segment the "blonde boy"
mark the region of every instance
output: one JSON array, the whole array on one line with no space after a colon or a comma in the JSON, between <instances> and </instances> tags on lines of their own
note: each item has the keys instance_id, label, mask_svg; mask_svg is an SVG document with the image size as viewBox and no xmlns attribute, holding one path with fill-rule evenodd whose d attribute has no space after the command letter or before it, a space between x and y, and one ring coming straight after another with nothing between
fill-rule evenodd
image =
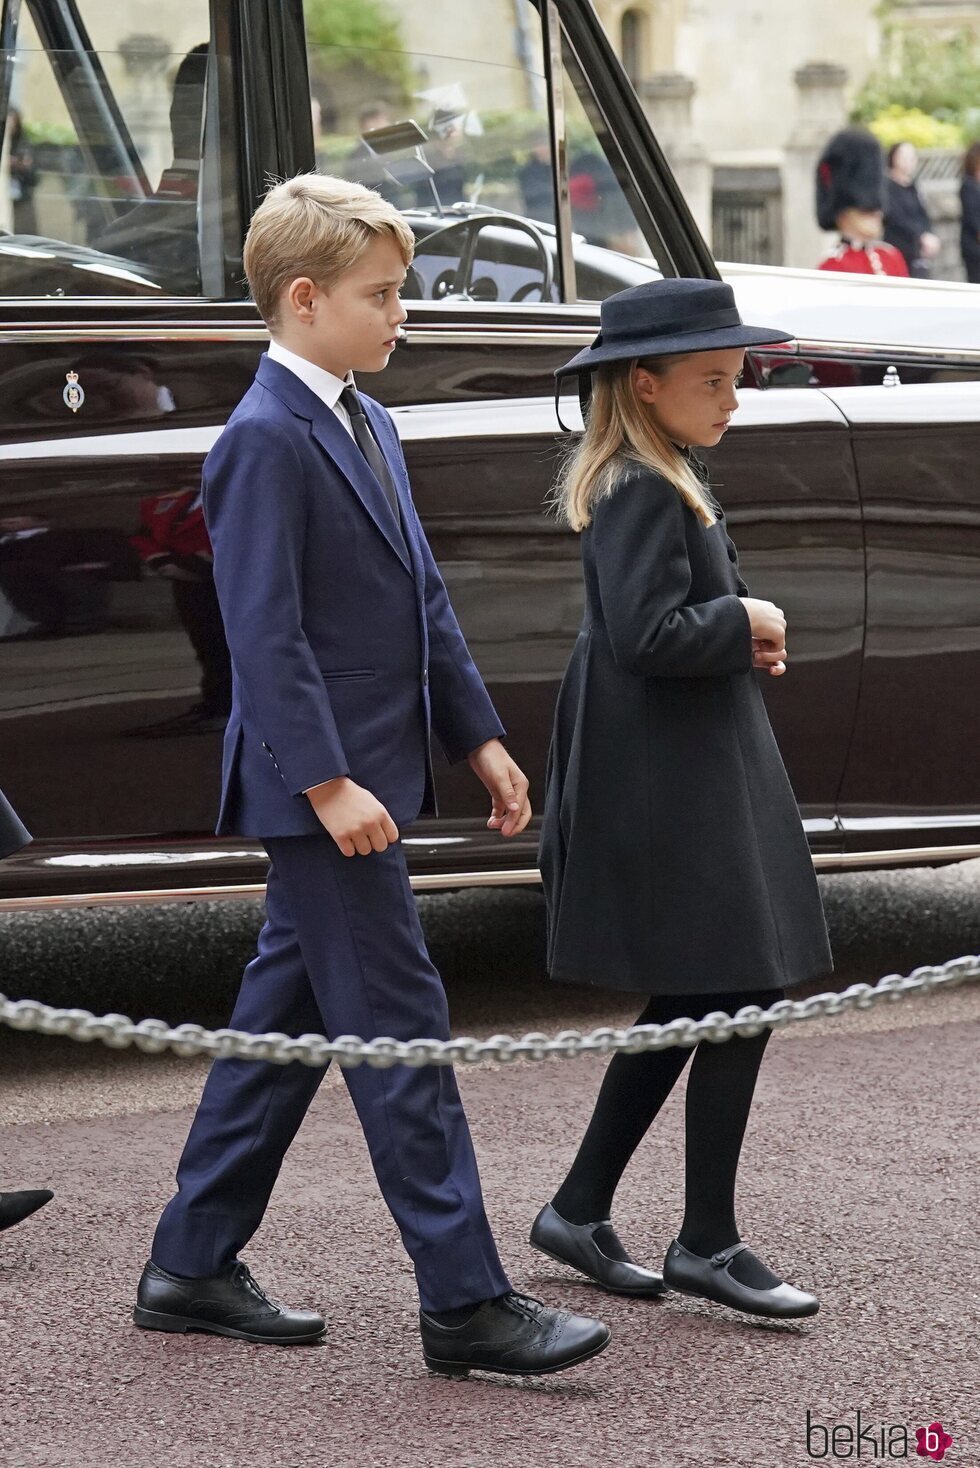
<instances>
[{"instance_id":1,"label":"blonde boy","mask_svg":"<svg viewBox=\"0 0 980 1468\"><path fill-rule=\"evenodd\" d=\"M491 794L490 826L511 837L529 822L527 781L499 740L504 732L466 647L413 505L397 432L385 408L356 392L351 371L379 371L396 346L407 313L398 296L414 251L409 227L391 205L361 185L310 174L275 185L254 214L244 250L249 284L273 339L251 386L205 463L203 493L218 593L233 666L233 706L225 738L219 831L262 839L270 859L266 920L230 1023L246 1031L447 1037L445 992L425 949L399 838L401 827L435 808L429 742L431 726L450 760L466 760ZM423 1349L430 1368L461 1375L472 1367L523 1374L562 1369L603 1349L609 1332L597 1322L555 1312L512 1292L486 1219L475 1158L452 1070L364 1067L344 1071L382 1191L416 1269ZM326 1328L318 1313L280 1307L260 1289L237 1256L261 1222L283 1159L323 1074L302 1066L219 1059L212 1069L178 1169L178 1191L162 1214L138 1293L136 1324L166 1331L198 1330L281 1344L318 1339ZM337 1335L358 1333L354 1307Z\"/></svg>"}]
</instances>

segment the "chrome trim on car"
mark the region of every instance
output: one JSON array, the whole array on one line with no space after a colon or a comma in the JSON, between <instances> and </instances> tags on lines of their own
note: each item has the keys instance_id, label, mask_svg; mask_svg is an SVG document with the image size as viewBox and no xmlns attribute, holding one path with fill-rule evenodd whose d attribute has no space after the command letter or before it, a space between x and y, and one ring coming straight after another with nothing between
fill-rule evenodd
<instances>
[{"instance_id":1,"label":"chrome trim on car","mask_svg":"<svg viewBox=\"0 0 980 1468\"><path fill-rule=\"evenodd\" d=\"M550 321L540 321L542 307L505 303L480 307L477 322L461 322L458 303L420 302L436 319L424 321L412 320L412 302L406 302L410 313L406 325L407 341L435 345L545 345L582 346L591 343L599 315L598 302L547 305ZM79 326L33 321L23 326L8 323L0 329L0 342L48 343L53 338L65 343L108 340L171 341L268 341L270 335L264 325L225 320L163 324L149 320L143 324L88 324ZM980 365L980 348L927 346L798 338L781 354L890 362L904 360L943 366ZM775 349L754 349L761 355L776 355Z\"/></svg>"},{"instance_id":2,"label":"chrome trim on car","mask_svg":"<svg viewBox=\"0 0 980 1468\"><path fill-rule=\"evenodd\" d=\"M887 344L839 342L798 338L792 345L793 355L875 360L889 364L903 360L953 366L965 363L980 365L980 348L964 347L945 349L940 347ZM772 349L751 349L761 355L768 355Z\"/></svg>"},{"instance_id":3,"label":"chrome trim on car","mask_svg":"<svg viewBox=\"0 0 980 1468\"><path fill-rule=\"evenodd\" d=\"M154 904L232 899L259 898L265 893L265 883L250 883L199 887L59 894L5 898L0 899L0 913L61 908ZM815 869L822 872L859 870L871 868L947 864L980 857L980 844L941 846L846 853L813 853L812 859ZM540 871L530 868L489 872L462 872L412 875L410 879L412 890L419 893L474 888L540 885Z\"/></svg>"},{"instance_id":4,"label":"chrome trim on car","mask_svg":"<svg viewBox=\"0 0 980 1468\"><path fill-rule=\"evenodd\" d=\"M134 905L150 903L185 902L260 897L265 893L265 883L239 884L165 889L139 889L122 892L115 891L16 897L0 899L0 913L16 911L33 911L58 907ZM488 872L462 872L442 874L417 874L410 877L413 892L422 892L475 887L495 887L539 884L541 876L536 868Z\"/></svg>"}]
</instances>

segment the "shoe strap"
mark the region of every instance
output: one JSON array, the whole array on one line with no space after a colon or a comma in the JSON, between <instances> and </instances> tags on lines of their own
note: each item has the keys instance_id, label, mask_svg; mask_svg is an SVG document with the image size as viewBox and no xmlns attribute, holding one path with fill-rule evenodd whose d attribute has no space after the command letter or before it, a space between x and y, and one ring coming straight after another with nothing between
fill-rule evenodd
<instances>
[{"instance_id":1,"label":"shoe strap","mask_svg":"<svg viewBox=\"0 0 980 1468\"><path fill-rule=\"evenodd\" d=\"M737 1255L749 1248L748 1243L740 1242L715 1253L711 1256L710 1261L713 1267L718 1268L726 1267Z\"/></svg>"}]
</instances>

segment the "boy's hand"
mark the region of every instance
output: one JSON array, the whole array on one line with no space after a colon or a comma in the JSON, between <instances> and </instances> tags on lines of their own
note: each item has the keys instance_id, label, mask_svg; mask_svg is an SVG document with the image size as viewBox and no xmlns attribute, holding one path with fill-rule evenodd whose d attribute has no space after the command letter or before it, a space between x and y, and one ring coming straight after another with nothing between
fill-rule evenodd
<instances>
[{"instance_id":1,"label":"boy's hand","mask_svg":"<svg viewBox=\"0 0 980 1468\"><path fill-rule=\"evenodd\" d=\"M345 857L385 851L389 844L399 841L399 832L385 807L370 792L347 777L340 777L309 789L305 792L318 818Z\"/></svg>"},{"instance_id":2,"label":"boy's hand","mask_svg":"<svg viewBox=\"0 0 980 1468\"><path fill-rule=\"evenodd\" d=\"M528 798L528 780L498 739L492 739L468 755L468 763L492 796L492 814L487 824L489 829L499 830L504 837L510 837L524 830L531 817L531 807Z\"/></svg>"}]
</instances>

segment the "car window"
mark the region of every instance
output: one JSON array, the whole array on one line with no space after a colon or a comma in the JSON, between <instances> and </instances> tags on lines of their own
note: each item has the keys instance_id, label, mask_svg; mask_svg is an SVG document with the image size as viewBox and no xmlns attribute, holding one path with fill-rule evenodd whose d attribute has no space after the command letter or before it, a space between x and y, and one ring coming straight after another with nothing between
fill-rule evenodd
<instances>
[{"instance_id":1,"label":"car window","mask_svg":"<svg viewBox=\"0 0 980 1468\"><path fill-rule=\"evenodd\" d=\"M356 25L350 7L331 0L304 0L317 168L374 187L404 212L416 235L417 253L404 295L427 300L534 302L559 300L555 175L540 13L533 0L512 0L502 24L501 6L479 4L465 8L466 23L447 28L445 7L406 0L358 4ZM566 133L578 296L596 300L650 274L650 252L572 76L564 70Z\"/></svg>"},{"instance_id":2,"label":"car window","mask_svg":"<svg viewBox=\"0 0 980 1468\"><path fill-rule=\"evenodd\" d=\"M4 71L0 95L8 97L0 173L0 295L190 295L221 294L223 218L229 203L214 166L217 137L208 0L169 0L157 30L136 33L127 7L85 0L25 0L16 22L15 47L0 57Z\"/></svg>"}]
</instances>

